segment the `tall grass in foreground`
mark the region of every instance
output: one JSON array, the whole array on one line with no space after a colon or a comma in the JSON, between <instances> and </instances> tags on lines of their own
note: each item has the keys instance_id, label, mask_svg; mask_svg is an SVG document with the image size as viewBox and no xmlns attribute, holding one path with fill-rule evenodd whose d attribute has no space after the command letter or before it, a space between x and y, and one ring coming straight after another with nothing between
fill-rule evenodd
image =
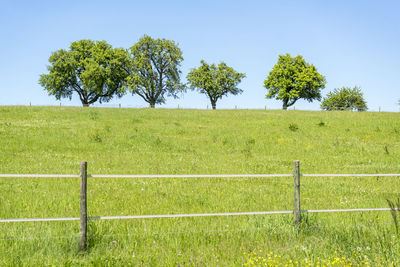
<instances>
[{"instance_id":1,"label":"tall grass in foreground","mask_svg":"<svg viewBox=\"0 0 400 267\"><path fill-rule=\"evenodd\" d=\"M33 173L78 174L80 160L88 160L90 174L225 174L248 173L291 173L293 159L300 159L302 173L396 173L400 172L399 155L400 122L398 113L307 112L297 111L223 111L75 108L0 107L0 173ZM294 229L292 215L185 218L108 221L89 221L89 252L78 255L78 222L17 223L0 224L0 265L10 266L21 265L144 265L252 265L260 263L299 265L335 264L344 265L398 265L399 239L390 212L307 214L300 227ZM284 210L292 209L293 186L291 178L127 179L88 178L88 216ZM79 217L79 179L0 178L0 218L51 217ZM340 177L303 177L301 187L302 209L315 209L387 207L387 199L395 200L399 195L398 178L389 177L346 178Z\"/></svg>"}]
</instances>

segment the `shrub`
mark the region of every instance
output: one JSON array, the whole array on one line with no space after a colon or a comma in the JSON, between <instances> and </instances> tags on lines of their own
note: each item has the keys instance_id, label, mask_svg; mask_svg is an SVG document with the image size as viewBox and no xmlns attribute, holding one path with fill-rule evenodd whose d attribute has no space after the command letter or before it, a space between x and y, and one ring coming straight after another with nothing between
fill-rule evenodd
<instances>
[{"instance_id":1,"label":"shrub","mask_svg":"<svg viewBox=\"0 0 400 267\"><path fill-rule=\"evenodd\" d=\"M346 110L350 111L353 110L362 111L366 111L367 109L366 101L364 100L363 95L360 88L356 86L356 87L352 88L348 87L343 87L339 89L337 87L334 91L329 93L323 100L321 105L321 109L329 111L336 110Z\"/></svg>"},{"instance_id":2,"label":"shrub","mask_svg":"<svg viewBox=\"0 0 400 267\"><path fill-rule=\"evenodd\" d=\"M289 129L294 132L298 130L299 128L297 124L292 123L289 125Z\"/></svg>"}]
</instances>

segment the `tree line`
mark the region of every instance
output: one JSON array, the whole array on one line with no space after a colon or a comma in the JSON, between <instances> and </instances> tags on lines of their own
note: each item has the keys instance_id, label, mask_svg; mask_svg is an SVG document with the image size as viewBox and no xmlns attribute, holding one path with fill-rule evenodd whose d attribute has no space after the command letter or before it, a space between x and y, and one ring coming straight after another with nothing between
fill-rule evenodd
<instances>
[{"instance_id":1,"label":"tree line","mask_svg":"<svg viewBox=\"0 0 400 267\"><path fill-rule=\"evenodd\" d=\"M201 59L199 67L191 69L186 78L187 84L181 83L181 64L183 60L182 51L174 41L163 39L157 39L144 35L139 41L128 49L114 48L105 41L81 40L72 42L68 50L62 49L53 52L49 58L48 73L40 75L39 82L49 94L55 96L57 100L64 98L71 99L74 92L78 95L83 106L88 106L96 102L108 102L114 97L121 97L127 93L139 95L152 109L157 104L164 104L167 96L176 98L188 89L195 90L209 98L212 108L216 109L217 101L228 94L237 95L244 91L237 86L246 77L245 73L238 72L224 62L218 64L210 64ZM321 90L325 88L326 80L324 76L319 74L315 66L306 62L302 56L293 57L288 54L278 56L278 61L264 81L264 86L267 91L266 98L273 98L282 101L282 108L286 109L294 104L298 99L304 99L310 102L314 100L321 100ZM345 87L333 91L322 101L321 108L325 110L357 110L362 111L368 109L359 87L353 89Z\"/></svg>"}]
</instances>

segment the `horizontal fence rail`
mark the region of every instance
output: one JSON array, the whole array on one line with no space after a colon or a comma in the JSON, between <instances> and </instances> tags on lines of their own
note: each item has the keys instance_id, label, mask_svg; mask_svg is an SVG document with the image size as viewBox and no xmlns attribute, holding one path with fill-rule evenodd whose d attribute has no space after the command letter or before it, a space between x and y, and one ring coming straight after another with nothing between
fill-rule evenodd
<instances>
[{"instance_id":1,"label":"horizontal fence rail","mask_svg":"<svg viewBox=\"0 0 400 267\"><path fill-rule=\"evenodd\" d=\"M271 178L278 177L290 177L293 175L291 174L225 174L201 174L197 175L88 175L88 177L99 178Z\"/></svg>"},{"instance_id":2,"label":"horizontal fence rail","mask_svg":"<svg viewBox=\"0 0 400 267\"><path fill-rule=\"evenodd\" d=\"M13 222L38 222L55 221L76 221L81 219L78 217L67 217L63 218L61 217L59 218L27 218L9 219L0 219L0 223Z\"/></svg>"},{"instance_id":3,"label":"horizontal fence rail","mask_svg":"<svg viewBox=\"0 0 400 267\"><path fill-rule=\"evenodd\" d=\"M338 209L320 210L303 210L300 212L309 213L321 213L338 212L353 212L370 211L389 211L392 209L388 208L357 208L355 209Z\"/></svg>"},{"instance_id":4,"label":"horizontal fence rail","mask_svg":"<svg viewBox=\"0 0 400 267\"><path fill-rule=\"evenodd\" d=\"M102 216L88 217L88 220L112 220L135 219L160 218L171 218L194 217L208 217L231 216L260 215L285 214L292 214L293 212L291 209L286 211L269 211L247 212L237 212L215 213L205 213L183 214L152 215L112 216ZM341 212L351 212L374 211L389 211L391 208L357 208L355 209L340 209L318 210L301 210L301 213L318 213ZM0 219L0 223L13 222L30 222L53 221L77 221L81 219L78 217L67 217L65 218L36 218L14 219Z\"/></svg>"},{"instance_id":5,"label":"horizontal fence rail","mask_svg":"<svg viewBox=\"0 0 400 267\"><path fill-rule=\"evenodd\" d=\"M78 178L81 176L79 175L75 175L67 174L63 175L53 174L0 174L0 178Z\"/></svg>"},{"instance_id":6,"label":"horizontal fence rail","mask_svg":"<svg viewBox=\"0 0 400 267\"><path fill-rule=\"evenodd\" d=\"M144 174L140 175L87 175L88 178L269 178L292 177L294 174L210 174L188 175L148 175ZM67 174L63 175L55 174L0 174L0 178L79 178L80 175ZM379 173L375 174L301 174L300 177L400 177L400 174L384 174Z\"/></svg>"},{"instance_id":7,"label":"horizontal fence rail","mask_svg":"<svg viewBox=\"0 0 400 267\"><path fill-rule=\"evenodd\" d=\"M301 174L302 177L378 177L399 177L400 175L400 174Z\"/></svg>"},{"instance_id":8,"label":"horizontal fence rail","mask_svg":"<svg viewBox=\"0 0 400 267\"><path fill-rule=\"evenodd\" d=\"M264 178L285 177L291 177L293 174L210 174L188 175L148 175L144 174L140 175L92 175L88 174L87 177L90 178L261 178L266 177ZM79 178L81 175L74 175L68 174L64 175L50 174L0 174L0 178Z\"/></svg>"}]
</instances>

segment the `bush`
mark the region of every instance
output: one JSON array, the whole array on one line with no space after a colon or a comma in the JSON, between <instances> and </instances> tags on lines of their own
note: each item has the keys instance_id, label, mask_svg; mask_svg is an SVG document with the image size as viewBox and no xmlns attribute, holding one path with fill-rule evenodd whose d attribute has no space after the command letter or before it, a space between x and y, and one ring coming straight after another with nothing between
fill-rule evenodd
<instances>
[{"instance_id":1,"label":"bush","mask_svg":"<svg viewBox=\"0 0 400 267\"><path fill-rule=\"evenodd\" d=\"M329 111L334 110L346 110L350 111L354 110L361 111L366 111L367 109L366 101L364 100L363 95L359 87L355 86L354 88L347 87L343 87L339 89L337 87L334 91L329 93L323 100L321 105L321 109Z\"/></svg>"},{"instance_id":2,"label":"bush","mask_svg":"<svg viewBox=\"0 0 400 267\"><path fill-rule=\"evenodd\" d=\"M292 123L289 125L289 129L294 132L298 130L299 128L297 124Z\"/></svg>"}]
</instances>

